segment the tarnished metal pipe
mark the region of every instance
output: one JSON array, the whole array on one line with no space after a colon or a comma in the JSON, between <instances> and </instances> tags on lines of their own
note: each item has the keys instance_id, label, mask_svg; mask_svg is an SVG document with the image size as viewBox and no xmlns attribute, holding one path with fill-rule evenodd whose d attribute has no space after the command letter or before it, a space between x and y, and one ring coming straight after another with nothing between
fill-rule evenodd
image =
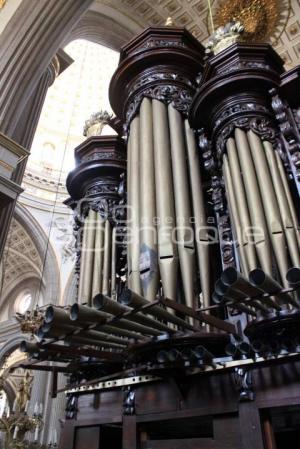
<instances>
[{"instance_id":1,"label":"tarnished metal pipe","mask_svg":"<svg viewBox=\"0 0 300 449\"><path fill-rule=\"evenodd\" d=\"M153 112L154 159L155 165L155 177L156 199L158 239L158 257L160 274L164 296L173 300L177 300L178 257L177 246L173 236L173 231L175 228L175 210L173 184L171 162L171 155L168 116L167 106L161 101L154 99L152 100Z\"/></svg>"},{"instance_id":2,"label":"tarnished metal pipe","mask_svg":"<svg viewBox=\"0 0 300 449\"><path fill-rule=\"evenodd\" d=\"M291 211L288 202L281 176L279 170L274 149L270 142L265 141L264 146L266 154L266 158L269 166L273 184L280 212L281 219L289 251L290 257L294 266L300 266L300 255L298 241L294 227Z\"/></svg>"},{"instance_id":3,"label":"tarnished metal pipe","mask_svg":"<svg viewBox=\"0 0 300 449\"><path fill-rule=\"evenodd\" d=\"M74 304L71 309L71 316L74 321L76 321L76 318L80 316L85 316L88 321L92 322L97 323L99 319L104 318L108 320L115 318L114 315L101 311L96 310L91 308L91 310L82 309L78 304ZM121 318L109 324L111 325L131 331L136 332L147 335L160 335L162 332L156 329L145 326L138 323Z\"/></svg>"},{"instance_id":4,"label":"tarnished metal pipe","mask_svg":"<svg viewBox=\"0 0 300 449\"><path fill-rule=\"evenodd\" d=\"M156 215L155 181L154 160L153 131L152 108L152 100L145 97L142 102L140 108L140 196L141 225L140 256L140 275L144 297L151 301L155 299L158 289L158 260L157 237L157 231L155 219Z\"/></svg>"},{"instance_id":5,"label":"tarnished metal pipe","mask_svg":"<svg viewBox=\"0 0 300 449\"><path fill-rule=\"evenodd\" d=\"M92 298L98 293L102 290L103 270L104 243L105 222L101 216L97 213L97 218L95 236L95 250L93 271L92 288Z\"/></svg>"},{"instance_id":6,"label":"tarnished metal pipe","mask_svg":"<svg viewBox=\"0 0 300 449\"><path fill-rule=\"evenodd\" d=\"M293 298L287 293L280 293L283 288L279 283L265 273L260 269L254 269L249 275L250 282L257 287L262 290L266 293L273 294L279 301L281 305L294 304ZM272 303L271 307L273 307L277 310L281 310L281 308L275 301L270 298L268 298ZM266 297L263 302L267 302L267 298Z\"/></svg>"},{"instance_id":7,"label":"tarnished metal pipe","mask_svg":"<svg viewBox=\"0 0 300 449\"><path fill-rule=\"evenodd\" d=\"M173 180L175 199L176 221L177 228L176 231L181 273L184 293L186 305L193 308L195 307L194 283L195 269L195 256L194 237L190 221L191 215L191 209L186 158L186 153L183 128L183 120L181 114L170 104L168 107L170 129L171 147Z\"/></svg>"},{"instance_id":8,"label":"tarnished metal pipe","mask_svg":"<svg viewBox=\"0 0 300 449\"><path fill-rule=\"evenodd\" d=\"M193 213L195 225L196 237L196 243L198 263L203 300L203 306L207 308L210 304L210 277L209 254L209 240L206 229L207 223L203 190L203 185L201 177L201 171L199 157L199 151L197 150L194 132L189 125L188 120L185 120L185 133L188 158L189 174L192 196Z\"/></svg>"},{"instance_id":9,"label":"tarnished metal pipe","mask_svg":"<svg viewBox=\"0 0 300 449\"><path fill-rule=\"evenodd\" d=\"M243 178L251 222L254 232L253 237L254 243L260 263L265 272L270 275L272 274L272 261L271 248L269 240L267 227L260 193L257 181L255 167L254 167L249 144L247 136L243 130L236 128L235 131L235 140L236 138L238 156L241 168L243 174Z\"/></svg>"},{"instance_id":10,"label":"tarnished metal pipe","mask_svg":"<svg viewBox=\"0 0 300 449\"><path fill-rule=\"evenodd\" d=\"M251 130L252 131L248 131L248 138L253 159L260 191L268 229L275 257L282 281L285 286L287 286L285 276L289 266L284 233L278 204L269 170L265 152L261 138Z\"/></svg>"},{"instance_id":11,"label":"tarnished metal pipe","mask_svg":"<svg viewBox=\"0 0 300 449\"><path fill-rule=\"evenodd\" d=\"M129 266L129 282L133 291L140 294L142 293L139 268L140 246L140 119L137 115L132 121L130 127L130 145L128 149L130 152L130 175L128 186L130 202L128 205L128 248L130 257Z\"/></svg>"},{"instance_id":12,"label":"tarnished metal pipe","mask_svg":"<svg viewBox=\"0 0 300 449\"><path fill-rule=\"evenodd\" d=\"M120 314L132 311L133 309L119 302L112 300L106 296L99 294L94 297L93 301L94 307L98 310L102 310L105 312L110 313L114 315L120 315ZM133 321L141 324L147 326L152 327L159 330L163 332L169 332L173 334L174 330L170 329L167 325L147 316L139 312L131 316L125 318L129 320L129 321Z\"/></svg>"},{"instance_id":13,"label":"tarnished metal pipe","mask_svg":"<svg viewBox=\"0 0 300 449\"><path fill-rule=\"evenodd\" d=\"M181 327L187 328L194 331L194 327L187 322L180 318L172 314L166 310L159 306L154 306L147 309L147 313L159 319L164 320L177 325ZM120 302L125 305L127 305L134 308L139 307L146 305L149 305L149 301L142 297L127 289L121 294L120 298Z\"/></svg>"},{"instance_id":14,"label":"tarnished metal pipe","mask_svg":"<svg viewBox=\"0 0 300 449\"><path fill-rule=\"evenodd\" d=\"M257 259L254 242L252 242L248 233L251 228L251 222L248 209L246 194L241 173L241 169L238 156L234 138L228 138L226 145L229 165L234 192L236 199L236 205L239 217L240 217L241 231L241 243L244 248L246 254L249 270L252 270L257 267Z\"/></svg>"}]
</instances>

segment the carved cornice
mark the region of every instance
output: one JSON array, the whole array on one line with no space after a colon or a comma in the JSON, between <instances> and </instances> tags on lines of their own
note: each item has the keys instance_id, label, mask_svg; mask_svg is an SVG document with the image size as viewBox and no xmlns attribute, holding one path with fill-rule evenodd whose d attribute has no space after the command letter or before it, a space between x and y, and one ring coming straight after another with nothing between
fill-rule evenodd
<instances>
[{"instance_id":1,"label":"carved cornice","mask_svg":"<svg viewBox=\"0 0 300 449\"><path fill-rule=\"evenodd\" d=\"M110 86L110 100L115 113L124 123L127 127L137 112L144 97L154 98L172 104L183 113L187 113L190 104L196 87L195 82L198 73L202 71L202 63L204 48L192 35L182 28L164 27L162 28L150 28L146 30L123 47L121 51L120 64L113 77Z\"/></svg>"}]
</instances>

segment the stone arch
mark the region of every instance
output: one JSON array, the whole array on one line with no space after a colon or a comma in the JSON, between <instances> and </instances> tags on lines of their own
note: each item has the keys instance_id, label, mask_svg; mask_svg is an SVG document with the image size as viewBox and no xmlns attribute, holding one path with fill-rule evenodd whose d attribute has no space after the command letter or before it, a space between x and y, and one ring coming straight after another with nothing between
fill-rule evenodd
<instances>
[{"instance_id":1,"label":"stone arch","mask_svg":"<svg viewBox=\"0 0 300 449\"><path fill-rule=\"evenodd\" d=\"M7 255L3 262L8 271L4 279L4 285L1 303L1 313L2 317L10 318L14 313L14 301L22 291L28 289L34 292L38 292L36 296L40 293L40 299L42 299L42 304L55 303L60 298L60 275L58 262L53 248L48 241L48 237L38 222L26 208L18 204L15 210L14 219L12 224L13 236L21 232L24 237L24 245L16 236L12 242L10 238L7 243ZM22 254L21 246L26 247L27 254ZM13 270L13 275L10 277L10 270ZM33 300L38 299L34 297ZM46 249L47 253L45 258Z\"/></svg>"}]
</instances>

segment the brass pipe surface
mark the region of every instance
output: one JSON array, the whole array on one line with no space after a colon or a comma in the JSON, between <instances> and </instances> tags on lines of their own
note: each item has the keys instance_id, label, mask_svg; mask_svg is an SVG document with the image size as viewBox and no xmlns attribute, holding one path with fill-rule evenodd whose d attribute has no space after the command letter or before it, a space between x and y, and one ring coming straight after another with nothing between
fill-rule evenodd
<instances>
[{"instance_id":1,"label":"brass pipe surface","mask_svg":"<svg viewBox=\"0 0 300 449\"><path fill-rule=\"evenodd\" d=\"M144 98L141 104L140 111L140 200L141 222L140 259L140 272L143 294L150 301L154 301L158 290L159 275L158 277L158 256L157 239L156 216L155 185L154 156L153 130L152 107L152 100L148 98Z\"/></svg>"},{"instance_id":2,"label":"brass pipe surface","mask_svg":"<svg viewBox=\"0 0 300 449\"><path fill-rule=\"evenodd\" d=\"M237 150L244 181L247 200L252 226L255 230L253 237L255 246L260 263L265 272L270 275L272 274L272 263L271 248L261 197L256 176L255 168L252 160L250 148L246 133L242 130L236 127L235 132L235 138L237 145ZM259 233L255 232L259 229Z\"/></svg>"},{"instance_id":3,"label":"brass pipe surface","mask_svg":"<svg viewBox=\"0 0 300 449\"><path fill-rule=\"evenodd\" d=\"M229 169L230 170L233 187L233 191L236 199L236 204L241 226L241 243L244 248L247 260L249 271L257 267L257 260L254 243L249 238L247 230L250 230L251 226L251 222L249 214L245 189L243 182L239 160L238 159L237 150L234 138L229 138L226 143L228 159Z\"/></svg>"},{"instance_id":4,"label":"brass pipe surface","mask_svg":"<svg viewBox=\"0 0 300 449\"><path fill-rule=\"evenodd\" d=\"M153 111L154 158L155 169L156 205L158 222L157 226L158 232L158 252L159 268L164 296L176 301L177 295L178 261L178 255L176 243L173 234L175 227L175 210L173 184L171 162L171 154L167 106L163 102L152 99Z\"/></svg>"},{"instance_id":5,"label":"brass pipe surface","mask_svg":"<svg viewBox=\"0 0 300 449\"><path fill-rule=\"evenodd\" d=\"M171 313L159 306L154 306L147 309L147 313L159 319L164 320L177 325L181 327L187 328L194 331L194 327L187 322ZM149 301L133 292L127 289L121 294L120 301L123 304L134 308L144 306L149 304Z\"/></svg>"},{"instance_id":6,"label":"brass pipe surface","mask_svg":"<svg viewBox=\"0 0 300 449\"><path fill-rule=\"evenodd\" d=\"M116 286L116 273L117 253L117 242L116 231L117 231L116 227L113 227L112 232L112 239L111 260L111 297L115 299L116 299L117 295Z\"/></svg>"},{"instance_id":7,"label":"brass pipe surface","mask_svg":"<svg viewBox=\"0 0 300 449\"><path fill-rule=\"evenodd\" d=\"M188 156L189 176L192 194L193 213L196 233L196 243L198 263L203 300L203 307L209 307L210 303L210 272L209 249L209 240L206 229L207 221L203 191L203 185L202 181L199 154L196 144L194 132L189 125L188 120L185 120L185 131L187 152Z\"/></svg>"},{"instance_id":8,"label":"brass pipe surface","mask_svg":"<svg viewBox=\"0 0 300 449\"><path fill-rule=\"evenodd\" d=\"M97 215L95 211L90 210L88 218L87 228L86 247L83 249L86 253L85 260L85 264L83 270L83 275L82 284L83 282L82 291L82 295L79 299L80 302L90 304L91 300L92 288L92 282L93 268L95 245L95 237L96 219Z\"/></svg>"},{"instance_id":9,"label":"brass pipe surface","mask_svg":"<svg viewBox=\"0 0 300 449\"><path fill-rule=\"evenodd\" d=\"M111 261L111 226L109 221L108 218L105 222L105 226L104 247L104 251L103 270L102 291L103 294L109 294L110 287Z\"/></svg>"},{"instance_id":10,"label":"brass pipe surface","mask_svg":"<svg viewBox=\"0 0 300 449\"><path fill-rule=\"evenodd\" d=\"M194 238L191 225L191 208L189 190L188 175L186 159L186 153L184 137L183 122L181 114L170 104L168 107L170 129L171 149L173 176L173 180L175 199L175 204L177 231L178 250L183 287L186 305L195 309L194 281L195 267L195 257Z\"/></svg>"},{"instance_id":11,"label":"brass pipe surface","mask_svg":"<svg viewBox=\"0 0 300 449\"><path fill-rule=\"evenodd\" d=\"M130 202L128 206L129 229L128 242L129 253L131 258L130 270L128 274L129 278L129 282L133 290L134 291L140 294L142 293L139 268L140 246L140 186L140 119L137 115L132 121L130 127L130 176L128 186L130 193Z\"/></svg>"},{"instance_id":12,"label":"brass pipe surface","mask_svg":"<svg viewBox=\"0 0 300 449\"><path fill-rule=\"evenodd\" d=\"M240 258L241 266L243 271L246 276L249 272L248 261L246 256L245 247L245 241L242 237L243 231L237 205L237 201L235 195L230 169L227 157L224 153L223 160L223 172L225 188L227 195L227 199L229 212L231 220L233 227L233 233Z\"/></svg>"},{"instance_id":13,"label":"brass pipe surface","mask_svg":"<svg viewBox=\"0 0 300 449\"><path fill-rule=\"evenodd\" d=\"M97 295L94 299L94 307L98 310L102 310L105 312L110 313L116 316L127 312L131 312L133 309L129 307L111 299L103 295ZM167 326L167 325L147 316L140 312L138 312L130 316L126 317L129 321L133 321L146 326L152 327L161 331L166 332L175 332Z\"/></svg>"},{"instance_id":14,"label":"brass pipe surface","mask_svg":"<svg viewBox=\"0 0 300 449\"><path fill-rule=\"evenodd\" d=\"M92 290L92 298L102 289L103 267L104 243L105 222L98 212L97 217L95 236L95 246L94 265L93 269Z\"/></svg>"},{"instance_id":15,"label":"brass pipe surface","mask_svg":"<svg viewBox=\"0 0 300 449\"><path fill-rule=\"evenodd\" d=\"M160 335L162 332L156 329L148 327L135 322L130 321L122 318L106 324L116 327L121 327L119 328L139 333L149 335ZM104 318L107 320L112 320L115 318L114 315L107 313L103 311L98 311L92 308L88 311L85 309L77 308L78 304L72 306L71 313L73 312L73 320L79 316L85 316L87 320L96 323L99 319Z\"/></svg>"},{"instance_id":16,"label":"brass pipe surface","mask_svg":"<svg viewBox=\"0 0 300 449\"><path fill-rule=\"evenodd\" d=\"M131 142L132 138L131 136L130 127L128 136L127 147L127 183L126 181L127 189L127 217L126 215L127 221L126 241L127 251L127 287L132 288L131 282L132 274L131 276L132 270L132 239L131 241L132 225L131 221L132 217L132 214L130 210L131 204L132 203L131 184L132 148ZM97 291L93 297L93 298L98 293Z\"/></svg>"},{"instance_id":17,"label":"brass pipe surface","mask_svg":"<svg viewBox=\"0 0 300 449\"><path fill-rule=\"evenodd\" d=\"M133 339L140 339L140 334L129 330L112 325L105 324L107 320L111 318L111 314L101 312L98 314L94 308L89 307L80 305L76 303L71 307L70 314L70 319L76 326L78 321L85 322L85 325L89 325L96 324L95 330L99 329L100 330L121 336Z\"/></svg>"},{"instance_id":18,"label":"brass pipe surface","mask_svg":"<svg viewBox=\"0 0 300 449\"><path fill-rule=\"evenodd\" d=\"M83 282L84 278L86 253L85 249L87 245L87 236L88 220L88 216L87 216L84 221L82 233L81 247L80 252L80 268L79 279L78 294L78 298L79 302L82 296L83 288Z\"/></svg>"},{"instance_id":19,"label":"brass pipe surface","mask_svg":"<svg viewBox=\"0 0 300 449\"><path fill-rule=\"evenodd\" d=\"M283 288L279 283L260 269L255 269L249 274L249 278L252 284L256 286L260 289L267 293L274 294L274 295L281 305L285 305L289 303L292 304L294 303L293 298L287 293L280 293ZM273 307L279 310L276 302ZM275 306L276 303L276 308Z\"/></svg>"},{"instance_id":20,"label":"brass pipe surface","mask_svg":"<svg viewBox=\"0 0 300 449\"><path fill-rule=\"evenodd\" d=\"M282 282L287 286L285 276L289 267L284 233L279 208L276 197L264 149L262 142L259 136L252 131L248 131L248 136L251 152L256 170L257 177L267 224L277 265L281 276Z\"/></svg>"},{"instance_id":21,"label":"brass pipe surface","mask_svg":"<svg viewBox=\"0 0 300 449\"><path fill-rule=\"evenodd\" d=\"M283 184L289 207L292 218L293 224L295 231L298 243L298 246L300 246L300 240L299 223L296 212L290 189L283 164L279 154L275 151L275 155L279 172L281 177L282 183Z\"/></svg>"}]
</instances>

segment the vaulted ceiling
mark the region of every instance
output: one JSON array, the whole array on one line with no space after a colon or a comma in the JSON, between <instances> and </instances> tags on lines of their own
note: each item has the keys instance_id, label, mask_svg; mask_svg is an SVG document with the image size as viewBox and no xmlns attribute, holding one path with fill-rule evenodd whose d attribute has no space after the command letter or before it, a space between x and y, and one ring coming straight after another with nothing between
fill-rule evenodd
<instances>
[{"instance_id":1,"label":"vaulted ceiling","mask_svg":"<svg viewBox=\"0 0 300 449\"><path fill-rule=\"evenodd\" d=\"M201 42L205 42L209 35L209 13L207 0L97 0L92 7L93 13L97 12L117 23L122 23L124 29L127 28L129 36L137 33L142 29L148 26L158 26L164 24L167 17L171 16L175 24L181 27L185 27L195 35ZM280 11L279 19L274 30L272 42L278 52L283 58L289 68L300 63L300 0L268 0L269 3L273 1L278 4ZM213 15L224 0L211 0ZM126 32L122 38L123 43ZM259 0L263 3L267 1Z\"/></svg>"}]
</instances>

